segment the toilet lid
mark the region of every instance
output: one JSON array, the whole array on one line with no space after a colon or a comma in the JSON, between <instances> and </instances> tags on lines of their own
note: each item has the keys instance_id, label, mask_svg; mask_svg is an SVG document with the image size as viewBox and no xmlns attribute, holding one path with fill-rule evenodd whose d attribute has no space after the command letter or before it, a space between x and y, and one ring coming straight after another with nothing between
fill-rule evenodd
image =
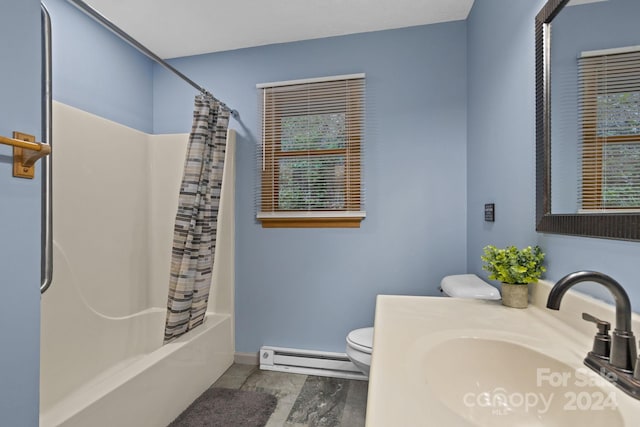
<instances>
[{"instance_id":1,"label":"toilet lid","mask_svg":"<svg viewBox=\"0 0 640 427\"><path fill-rule=\"evenodd\" d=\"M371 354L372 350L373 342L373 335L374 327L368 327L354 330L349 333L347 337L347 341L349 345L356 349L365 353Z\"/></svg>"}]
</instances>

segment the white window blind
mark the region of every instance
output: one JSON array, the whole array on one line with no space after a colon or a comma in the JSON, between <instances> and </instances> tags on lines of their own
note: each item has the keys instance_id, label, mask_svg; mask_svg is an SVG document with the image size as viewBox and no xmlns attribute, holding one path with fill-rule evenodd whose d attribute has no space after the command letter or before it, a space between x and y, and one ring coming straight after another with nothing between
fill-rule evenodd
<instances>
[{"instance_id":1,"label":"white window blind","mask_svg":"<svg viewBox=\"0 0 640 427\"><path fill-rule=\"evenodd\" d=\"M640 210L640 50L636 48L627 48L622 50L593 52L584 54L579 60L579 91L581 95L581 120L582 142L581 146L582 176L580 194L581 206L584 211Z\"/></svg>"},{"instance_id":2,"label":"white window blind","mask_svg":"<svg viewBox=\"0 0 640 427\"><path fill-rule=\"evenodd\" d=\"M258 218L266 226L279 226L273 224L279 223L283 226L310 226L314 222L323 226L358 226L364 215L364 191L362 179L365 80L363 74L258 85L262 115L262 144L258 152L260 175L259 188L257 192Z\"/></svg>"}]
</instances>

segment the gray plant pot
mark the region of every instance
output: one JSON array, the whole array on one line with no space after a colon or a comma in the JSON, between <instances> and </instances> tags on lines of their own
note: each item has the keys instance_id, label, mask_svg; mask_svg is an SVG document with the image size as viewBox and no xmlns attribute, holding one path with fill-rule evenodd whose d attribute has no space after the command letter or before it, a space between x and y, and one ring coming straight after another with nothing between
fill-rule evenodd
<instances>
[{"instance_id":1,"label":"gray plant pot","mask_svg":"<svg viewBox=\"0 0 640 427\"><path fill-rule=\"evenodd\" d=\"M502 304L509 307L516 308L528 308L528 285L524 284L514 284L502 283L501 296L502 294Z\"/></svg>"}]
</instances>

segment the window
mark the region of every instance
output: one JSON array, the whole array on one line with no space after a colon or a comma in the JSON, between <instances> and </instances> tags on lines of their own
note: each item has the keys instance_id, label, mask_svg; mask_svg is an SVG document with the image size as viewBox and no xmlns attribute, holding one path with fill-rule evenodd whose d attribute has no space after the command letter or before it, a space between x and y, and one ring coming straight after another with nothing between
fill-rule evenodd
<instances>
[{"instance_id":1,"label":"window","mask_svg":"<svg viewBox=\"0 0 640 427\"><path fill-rule=\"evenodd\" d=\"M583 211L618 211L640 210L640 50L636 48L627 48L619 50L583 53L579 61L580 78L582 143L582 170L581 207Z\"/></svg>"},{"instance_id":2,"label":"window","mask_svg":"<svg viewBox=\"0 0 640 427\"><path fill-rule=\"evenodd\" d=\"M264 227L359 227L361 220L365 217L362 178L362 165L364 113L364 74L258 85L262 110L262 144L259 150L260 186L258 193L258 218Z\"/></svg>"}]
</instances>

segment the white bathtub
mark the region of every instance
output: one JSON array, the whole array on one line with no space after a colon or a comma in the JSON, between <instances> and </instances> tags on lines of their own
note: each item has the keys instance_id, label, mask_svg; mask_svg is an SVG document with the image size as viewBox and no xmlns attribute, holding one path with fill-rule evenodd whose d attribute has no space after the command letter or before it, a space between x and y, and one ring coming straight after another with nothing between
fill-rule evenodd
<instances>
[{"instance_id":1,"label":"white bathtub","mask_svg":"<svg viewBox=\"0 0 640 427\"><path fill-rule=\"evenodd\" d=\"M218 226L218 238L208 312L204 324L166 345L162 345L164 329L173 226L188 135L148 135L56 102L54 106L54 142L56 154L53 158L54 272L51 288L43 295L41 304L40 427L165 427L218 378L234 361L234 234L235 134L231 132L226 156Z\"/></svg>"},{"instance_id":2,"label":"white bathtub","mask_svg":"<svg viewBox=\"0 0 640 427\"><path fill-rule=\"evenodd\" d=\"M231 316L208 313L204 324L172 342L146 354L140 354L121 361L74 390L43 411L40 417L40 427L62 426L67 427L165 427L220 376L233 362L233 346ZM143 321L151 323L143 328L148 330L163 329L165 310L154 310L142 314Z\"/></svg>"}]
</instances>

